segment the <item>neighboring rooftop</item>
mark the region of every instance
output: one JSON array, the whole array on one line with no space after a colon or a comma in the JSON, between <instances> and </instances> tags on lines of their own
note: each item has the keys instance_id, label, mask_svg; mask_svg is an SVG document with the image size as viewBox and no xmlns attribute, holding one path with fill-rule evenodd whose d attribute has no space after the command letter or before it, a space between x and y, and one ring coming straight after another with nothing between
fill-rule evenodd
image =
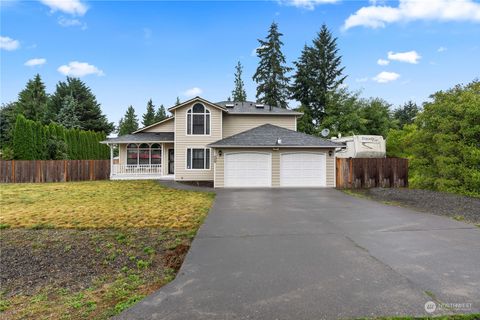
<instances>
[{"instance_id":1,"label":"neighboring rooftop","mask_svg":"<svg viewBox=\"0 0 480 320\"><path fill-rule=\"evenodd\" d=\"M228 110L226 112L233 114L271 114L269 113L292 115L302 115L302 113L293 110L276 107L258 103L249 101L244 102L223 101L219 102L214 103Z\"/></svg>"},{"instance_id":2,"label":"neighboring rooftop","mask_svg":"<svg viewBox=\"0 0 480 320\"><path fill-rule=\"evenodd\" d=\"M108 138L101 143L128 143L145 142L149 142L153 143L158 142L174 142L174 132L139 132L139 133L123 135L118 137L112 138Z\"/></svg>"},{"instance_id":3,"label":"neighboring rooftop","mask_svg":"<svg viewBox=\"0 0 480 320\"><path fill-rule=\"evenodd\" d=\"M265 124L229 137L215 142L209 145L211 147L288 147L314 147L335 148L344 147L344 145L303 133L269 124Z\"/></svg>"}]
</instances>

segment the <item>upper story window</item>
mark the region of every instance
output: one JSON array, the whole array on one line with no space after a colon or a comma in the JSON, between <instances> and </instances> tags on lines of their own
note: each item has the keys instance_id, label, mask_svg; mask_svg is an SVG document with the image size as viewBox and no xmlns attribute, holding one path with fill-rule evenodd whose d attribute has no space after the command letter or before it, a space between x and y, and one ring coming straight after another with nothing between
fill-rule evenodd
<instances>
[{"instance_id":1,"label":"upper story window","mask_svg":"<svg viewBox=\"0 0 480 320\"><path fill-rule=\"evenodd\" d=\"M210 135L210 111L204 107L204 104L196 103L192 108L187 111L187 135Z\"/></svg>"}]
</instances>

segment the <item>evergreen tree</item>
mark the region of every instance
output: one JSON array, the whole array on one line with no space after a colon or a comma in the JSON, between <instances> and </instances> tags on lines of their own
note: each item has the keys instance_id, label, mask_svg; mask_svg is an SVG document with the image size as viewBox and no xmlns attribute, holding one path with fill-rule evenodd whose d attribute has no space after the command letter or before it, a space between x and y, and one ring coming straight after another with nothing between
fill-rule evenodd
<instances>
[{"instance_id":1,"label":"evergreen tree","mask_svg":"<svg viewBox=\"0 0 480 320\"><path fill-rule=\"evenodd\" d=\"M402 107L397 108L394 112L393 116L394 118L398 123L399 128L403 128L404 125L408 124L412 124L418 113L419 113L420 109L415 102L411 101L406 102Z\"/></svg>"},{"instance_id":2,"label":"evergreen tree","mask_svg":"<svg viewBox=\"0 0 480 320\"><path fill-rule=\"evenodd\" d=\"M311 104L314 99L313 96L313 88L315 85L314 74L312 66L313 64L313 50L305 44L300 57L299 60L294 62L296 68L295 73L293 76L293 82L291 88L291 98L292 98L300 102L304 109L311 117L312 111Z\"/></svg>"},{"instance_id":3,"label":"evergreen tree","mask_svg":"<svg viewBox=\"0 0 480 320\"><path fill-rule=\"evenodd\" d=\"M13 134L13 145L14 155L15 159L24 160L35 160L35 149L32 130L31 121L28 121L23 115L19 114L17 117Z\"/></svg>"},{"instance_id":4,"label":"evergreen tree","mask_svg":"<svg viewBox=\"0 0 480 320\"><path fill-rule=\"evenodd\" d=\"M56 120L56 116L60 111L63 106L64 100L66 96L72 96L76 103L76 113L82 129L95 131L99 132L102 131L108 134L112 132L114 128L114 123L109 123L106 117L102 112L100 106L90 88L78 78L67 77L66 81L61 81L57 84L55 93L52 96L48 107L50 120Z\"/></svg>"},{"instance_id":5,"label":"evergreen tree","mask_svg":"<svg viewBox=\"0 0 480 320\"><path fill-rule=\"evenodd\" d=\"M15 103L9 103L3 104L0 108L0 147L2 150L7 147L11 147L13 136L13 130L15 126L17 112Z\"/></svg>"},{"instance_id":6,"label":"evergreen tree","mask_svg":"<svg viewBox=\"0 0 480 320\"><path fill-rule=\"evenodd\" d=\"M146 113L143 114L143 119L142 123L144 127L151 125L156 122L155 116L156 118L155 111L155 107L153 104L152 99L150 99L147 104Z\"/></svg>"},{"instance_id":7,"label":"evergreen tree","mask_svg":"<svg viewBox=\"0 0 480 320\"><path fill-rule=\"evenodd\" d=\"M243 67L240 62L239 60L235 68L235 72L234 89L232 92L233 101L244 102L248 99L247 98L246 92L244 87L244 83L242 79L242 75Z\"/></svg>"},{"instance_id":8,"label":"evergreen tree","mask_svg":"<svg viewBox=\"0 0 480 320\"><path fill-rule=\"evenodd\" d=\"M25 88L18 94L17 111L18 113L22 113L26 119L37 121L43 121L46 110L49 97L46 93L44 84L39 74L37 74L34 78L28 81Z\"/></svg>"},{"instance_id":9,"label":"evergreen tree","mask_svg":"<svg viewBox=\"0 0 480 320\"><path fill-rule=\"evenodd\" d=\"M47 145L45 137L44 126L39 122L31 122L33 135L34 159L37 160L42 160L46 159L46 155Z\"/></svg>"},{"instance_id":10,"label":"evergreen tree","mask_svg":"<svg viewBox=\"0 0 480 320\"><path fill-rule=\"evenodd\" d=\"M287 108L289 79L286 74L292 69L287 67L285 57L281 50L283 43L280 38L283 34L278 31L278 26L275 22L270 25L269 33L265 40L258 39L260 45L257 51L257 55L260 59L259 64L255 73L253 79L257 84L257 91L256 96L258 101L271 106L275 106L283 108Z\"/></svg>"},{"instance_id":11,"label":"evergreen tree","mask_svg":"<svg viewBox=\"0 0 480 320\"><path fill-rule=\"evenodd\" d=\"M314 125L313 124L313 120L309 109L302 105L296 109L294 110L303 113L303 115L297 119L297 130L304 133L311 134L312 135L316 133L316 129Z\"/></svg>"},{"instance_id":12,"label":"evergreen tree","mask_svg":"<svg viewBox=\"0 0 480 320\"><path fill-rule=\"evenodd\" d=\"M305 46L299 59L295 64L296 70L293 80L293 84L291 88L291 97L301 102L310 111L315 127L320 124L325 114L325 109L328 103L327 99L333 93L342 85L347 76L343 76L344 67L341 67L341 61L342 57L338 54L337 41L324 23L314 40L311 47ZM342 108L341 104L335 107L330 104L330 109L335 108Z\"/></svg>"},{"instance_id":13,"label":"evergreen tree","mask_svg":"<svg viewBox=\"0 0 480 320\"><path fill-rule=\"evenodd\" d=\"M78 110L77 102L71 95L64 97L63 101L62 106L57 117L57 122L64 127L68 129L73 128L81 128L81 125L76 113L77 108Z\"/></svg>"},{"instance_id":14,"label":"evergreen tree","mask_svg":"<svg viewBox=\"0 0 480 320\"><path fill-rule=\"evenodd\" d=\"M129 106L126 112L124 117L120 120L119 125L119 129L118 133L119 135L123 135L130 134L139 129L138 120L134 110L133 106Z\"/></svg>"},{"instance_id":15,"label":"evergreen tree","mask_svg":"<svg viewBox=\"0 0 480 320\"><path fill-rule=\"evenodd\" d=\"M166 111L163 105L163 104L159 106L155 115L155 122L159 122L167 118Z\"/></svg>"}]
</instances>

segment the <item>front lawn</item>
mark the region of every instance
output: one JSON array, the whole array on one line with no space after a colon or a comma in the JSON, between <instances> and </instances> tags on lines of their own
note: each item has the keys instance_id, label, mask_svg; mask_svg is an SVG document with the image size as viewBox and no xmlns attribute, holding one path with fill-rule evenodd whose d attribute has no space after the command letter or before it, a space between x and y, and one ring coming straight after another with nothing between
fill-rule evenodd
<instances>
[{"instance_id":1,"label":"front lawn","mask_svg":"<svg viewBox=\"0 0 480 320\"><path fill-rule=\"evenodd\" d=\"M0 262L0 318L5 319L42 318L61 319L104 319L117 314L173 279L181 264L192 239L213 202L214 194L168 189L152 181L97 181L93 182L38 184L15 184L1 185L0 239L1 243Z\"/></svg>"}]
</instances>

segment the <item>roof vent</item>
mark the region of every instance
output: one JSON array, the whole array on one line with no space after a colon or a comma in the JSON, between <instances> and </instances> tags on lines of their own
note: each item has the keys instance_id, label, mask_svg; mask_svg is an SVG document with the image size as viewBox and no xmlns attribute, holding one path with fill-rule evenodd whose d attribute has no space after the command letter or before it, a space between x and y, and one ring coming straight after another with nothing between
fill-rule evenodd
<instances>
[{"instance_id":1,"label":"roof vent","mask_svg":"<svg viewBox=\"0 0 480 320\"><path fill-rule=\"evenodd\" d=\"M255 107L259 109L264 109L264 106L266 105L262 104L255 104Z\"/></svg>"},{"instance_id":2,"label":"roof vent","mask_svg":"<svg viewBox=\"0 0 480 320\"><path fill-rule=\"evenodd\" d=\"M281 138L277 138L277 142L276 143L277 145L281 145L282 143L282 142Z\"/></svg>"},{"instance_id":3,"label":"roof vent","mask_svg":"<svg viewBox=\"0 0 480 320\"><path fill-rule=\"evenodd\" d=\"M228 108L233 108L234 106L234 104L232 103L227 103L225 106Z\"/></svg>"}]
</instances>

